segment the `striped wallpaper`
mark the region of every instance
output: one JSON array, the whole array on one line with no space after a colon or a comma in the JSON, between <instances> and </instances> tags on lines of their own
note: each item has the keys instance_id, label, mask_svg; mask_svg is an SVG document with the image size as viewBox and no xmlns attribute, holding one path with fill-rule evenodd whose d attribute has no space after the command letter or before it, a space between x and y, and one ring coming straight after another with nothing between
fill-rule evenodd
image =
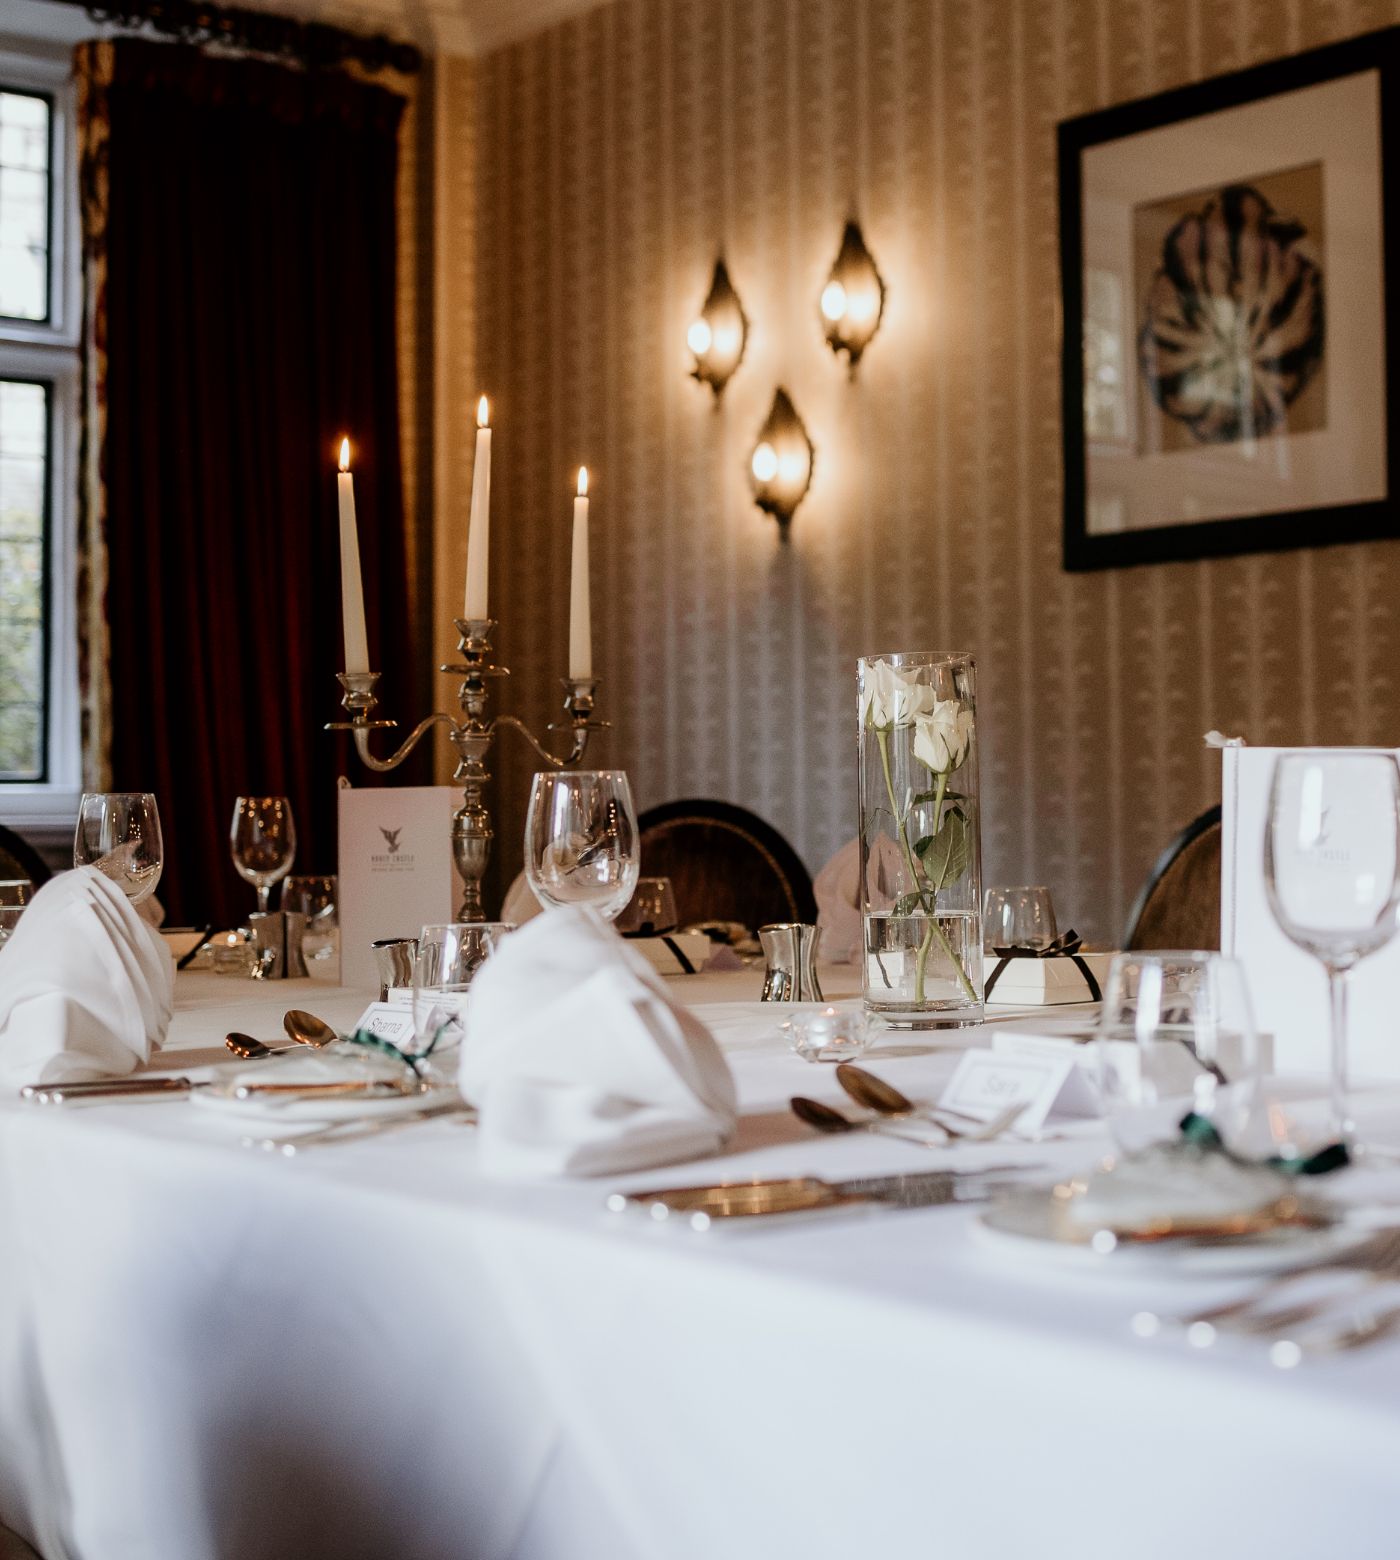
<instances>
[{"instance_id":1,"label":"striped wallpaper","mask_svg":"<svg viewBox=\"0 0 1400 1560\"><path fill-rule=\"evenodd\" d=\"M572 472L585 461L593 474L594 619L602 711L615 723L598 759L629 769L640 806L697 793L750 805L785 832L814 870L855 830L854 658L883 648L971 649L980 661L987 881L1050 883L1064 924L1112 939L1146 869L1173 831L1218 796L1218 759L1200 744L1208 726L1272 741L1399 742L1400 546L1388 543L1074 576L1061 572L1055 125L1061 118L1382 25L1400 14L1393 0L620 0L481 61L439 61L437 82L437 555L440 646L462 577L471 407L479 387L494 398L493 599L514 709L541 724L556 710L565 658ZM824 345L815 303L849 213L857 216L889 286L886 320L853 381ZM748 498L746 459L777 383L788 387L817 445L813 486L785 541ZM719 405L686 375L685 334L722 250L753 326L747 357ZM496 751L500 870L513 873L531 764L518 744Z\"/></svg>"}]
</instances>

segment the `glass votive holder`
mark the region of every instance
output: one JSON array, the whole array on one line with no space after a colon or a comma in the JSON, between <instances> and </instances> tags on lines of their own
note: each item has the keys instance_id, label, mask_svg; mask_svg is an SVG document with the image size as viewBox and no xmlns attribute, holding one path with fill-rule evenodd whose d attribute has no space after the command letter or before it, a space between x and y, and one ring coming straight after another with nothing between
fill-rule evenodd
<instances>
[{"instance_id":1,"label":"glass votive holder","mask_svg":"<svg viewBox=\"0 0 1400 1560\"><path fill-rule=\"evenodd\" d=\"M791 1049L806 1061L833 1063L853 1060L863 1054L873 1041L875 1027L861 1004L849 1003L797 1008L789 1013L783 1025Z\"/></svg>"},{"instance_id":2,"label":"glass votive holder","mask_svg":"<svg viewBox=\"0 0 1400 1560\"><path fill-rule=\"evenodd\" d=\"M984 896L983 919L984 949L989 952L998 947L1044 948L1054 941L1057 934L1056 918L1049 889L1043 886L1020 886L988 889Z\"/></svg>"}]
</instances>

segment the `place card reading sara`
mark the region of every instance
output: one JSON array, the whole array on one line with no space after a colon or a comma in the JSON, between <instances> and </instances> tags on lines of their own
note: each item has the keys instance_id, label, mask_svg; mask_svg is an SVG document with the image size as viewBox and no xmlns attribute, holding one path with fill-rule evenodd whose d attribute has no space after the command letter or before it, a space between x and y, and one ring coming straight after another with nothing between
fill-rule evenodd
<instances>
[{"instance_id":1,"label":"place card reading sara","mask_svg":"<svg viewBox=\"0 0 1400 1560\"><path fill-rule=\"evenodd\" d=\"M1099 1114L1095 1094L1072 1056L1015 1055L979 1048L965 1053L937 1104L981 1121L989 1121L1012 1104L1019 1103L1024 1107L1015 1124L1017 1131L1038 1131L1052 1115L1089 1118Z\"/></svg>"}]
</instances>

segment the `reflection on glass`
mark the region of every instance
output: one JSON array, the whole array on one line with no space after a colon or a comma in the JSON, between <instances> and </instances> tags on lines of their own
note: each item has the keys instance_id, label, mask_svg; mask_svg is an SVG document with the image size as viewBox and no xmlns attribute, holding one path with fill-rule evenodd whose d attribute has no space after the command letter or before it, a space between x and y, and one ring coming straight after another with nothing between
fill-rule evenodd
<instances>
[{"instance_id":1,"label":"reflection on glass","mask_svg":"<svg viewBox=\"0 0 1400 1560\"><path fill-rule=\"evenodd\" d=\"M10 91L0 91L0 315L28 321L44 321L49 315L50 183L50 105L44 97Z\"/></svg>"}]
</instances>

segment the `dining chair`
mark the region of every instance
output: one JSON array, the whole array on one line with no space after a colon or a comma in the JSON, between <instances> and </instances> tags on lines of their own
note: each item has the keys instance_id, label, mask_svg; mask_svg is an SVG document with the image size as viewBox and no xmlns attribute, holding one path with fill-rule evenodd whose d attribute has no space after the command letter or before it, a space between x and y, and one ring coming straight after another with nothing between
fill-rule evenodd
<instances>
[{"instance_id":1,"label":"dining chair","mask_svg":"<svg viewBox=\"0 0 1400 1560\"><path fill-rule=\"evenodd\" d=\"M36 888L49 880L52 875L51 870L33 847L16 832L0 823L0 880L11 879L28 879Z\"/></svg>"},{"instance_id":2,"label":"dining chair","mask_svg":"<svg viewBox=\"0 0 1400 1560\"><path fill-rule=\"evenodd\" d=\"M1131 911L1121 947L1126 951L1177 949L1219 950L1220 944L1222 825L1222 810L1218 803L1201 814L1177 835L1156 862Z\"/></svg>"},{"instance_id":3,"label":"dining chair","mask_svg":"<svg viewBox=\"0 0 1400 1560\"><path fill-rule=\"evenodd\" d=\"M709 921L737 923L751 930L774 921L816 922L816 907L811 878L792 846L774 827L745 807L710 799L689 799L666 803L643 812L639 819L641 870L648 876L665 876L672 880L680 926Z\"/></svg>"}]
</instances>

